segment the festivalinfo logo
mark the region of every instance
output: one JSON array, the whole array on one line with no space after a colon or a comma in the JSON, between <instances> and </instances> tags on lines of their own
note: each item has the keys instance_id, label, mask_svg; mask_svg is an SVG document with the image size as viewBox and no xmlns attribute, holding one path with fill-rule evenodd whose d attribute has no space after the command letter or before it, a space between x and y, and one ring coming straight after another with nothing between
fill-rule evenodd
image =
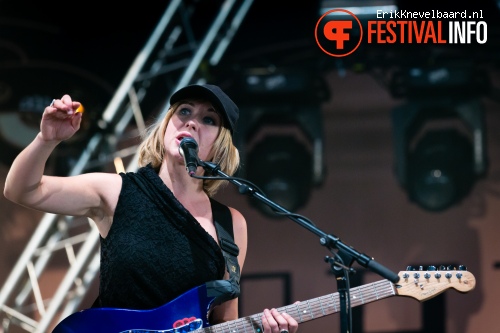
<instances>
[{"instance_id":1,"label":"festivalinfo logo","mask_svg":"<svg viewBox=\"0 0 500 333\"><path fill-rule=\"evenodd\" d=\"M315 33L316 42L322 51L333 57L345 57L356 51L363 41L364 45L424 44L486 44L488 37L487 23L483 19L483 10L473 11L468 10L458 11L445 11L439 10L415 11L392 9L394 10L376 10L368 19L359 17L349 10L343 9L331 9L323 14L316 24Z\"/></svg>"}]
</instances>

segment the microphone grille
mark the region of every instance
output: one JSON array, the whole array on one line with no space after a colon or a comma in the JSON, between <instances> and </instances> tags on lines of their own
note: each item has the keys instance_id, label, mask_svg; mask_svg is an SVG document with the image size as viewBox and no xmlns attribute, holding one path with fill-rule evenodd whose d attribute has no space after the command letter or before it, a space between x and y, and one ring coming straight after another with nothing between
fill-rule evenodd
<instances>
[{"instance_id":1,"label":"microphone grille","mask_svg":"<svg viewBox=\"0 0 500 333\"><path fill-rule=\"evenodd\" d=\"M184 137L181 141L180 143L180 147L183 149L187 148L190 149L195 149L197 152L198 150L198 146L197 141L190 137Z\"/></svg>"}]
</instances>

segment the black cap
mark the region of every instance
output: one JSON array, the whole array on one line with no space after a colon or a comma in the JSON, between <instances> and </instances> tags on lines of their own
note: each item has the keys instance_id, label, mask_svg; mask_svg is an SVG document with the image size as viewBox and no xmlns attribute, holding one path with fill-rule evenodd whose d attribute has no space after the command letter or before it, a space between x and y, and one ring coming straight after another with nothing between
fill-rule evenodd
<instances>
[{"instance_id":1,"label":"black cap","mask_svg":"<svg viewBox=\"0 0 500 333\"><path fill-rule=\"evenodd\" d=\"M182 100L192 98L201 98L206 99L211 102L214 107L225 116L227 124L232 134L235 129L239 116L239 110L235 103L217 86L208 84L203 84L201 85L195 84L193 85L189 85L180 89L173 94L170 99L170 104L172 105Z\"/></svg>"}]
</instances>

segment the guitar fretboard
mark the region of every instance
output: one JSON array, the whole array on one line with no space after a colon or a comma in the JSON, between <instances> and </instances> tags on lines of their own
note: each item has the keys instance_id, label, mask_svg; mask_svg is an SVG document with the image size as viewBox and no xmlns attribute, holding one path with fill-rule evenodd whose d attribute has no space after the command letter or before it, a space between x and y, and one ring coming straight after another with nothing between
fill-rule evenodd
<instances>
[{"instance_id":1,"label":"guitar fretboard","mask_svg":"<svg viewBox=\"0 0 500 333\"><path fill-rule=\"evenodd\" d=\"M340 310L340 294L338 292L315 298L302 302L277 308L278 312L285 312L292 316L299 323L306 322L339 312ZM388 280L383 280L350 289L350 296L351 308L396 295L394 285ZM228 322L215 325L198 330L198 332L213 333L263 333L261 319L262 313L260 313Z\"/></svg>"}]
</instances>

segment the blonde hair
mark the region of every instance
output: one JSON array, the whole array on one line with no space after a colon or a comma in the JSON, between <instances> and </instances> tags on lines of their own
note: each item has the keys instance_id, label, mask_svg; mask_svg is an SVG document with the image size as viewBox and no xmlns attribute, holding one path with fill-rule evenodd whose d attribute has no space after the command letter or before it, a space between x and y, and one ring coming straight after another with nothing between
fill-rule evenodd
<instances>
[{"instance_id":1,"label":"blonde hair","mask_svg":"<svg viewBox=\"0 0 500 333\"><path fill-rule=\"evenodd\" d=\"M181 103L176 103L169 108L166 115L163 119L157 119L154 123L149 126L143 135L143 140L139 147L138 165L141 167L151 164L154 169L158 171L163 160L165 151L164 142L164 136L166 128L173 115ZM238 169L240 161L239 150L233 145L232 135L229 129L225 127L223 122L216 139L208 156L214 156L208 161L219 165L221 171L230 176L232 176ZM226 185L228 181L220 180L211 180L203 179L203 189L210 198L215 195L222 185Z\"/></svg>"}]
</instances>

